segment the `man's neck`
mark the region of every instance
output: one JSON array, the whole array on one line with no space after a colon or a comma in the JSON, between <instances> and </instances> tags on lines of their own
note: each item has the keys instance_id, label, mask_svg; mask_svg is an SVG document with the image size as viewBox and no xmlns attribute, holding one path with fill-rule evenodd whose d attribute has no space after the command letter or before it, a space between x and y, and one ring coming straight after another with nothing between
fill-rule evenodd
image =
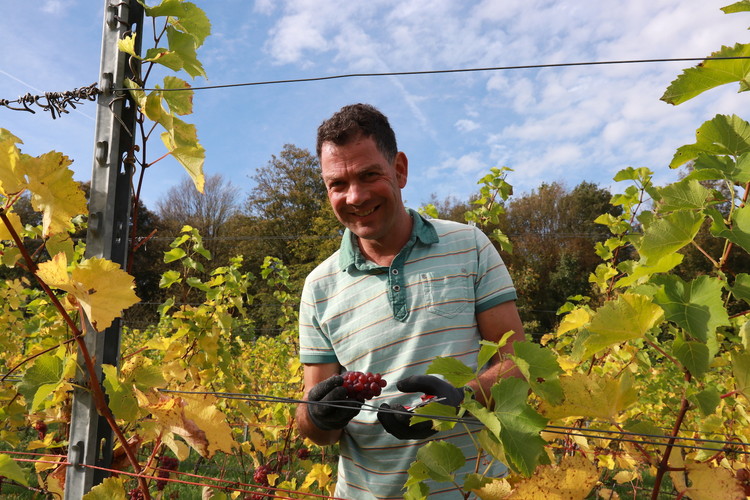
<instances>
[{"instance_id":1,"label":"man's neck","mask_svg":"<svg viewBox=\"0 0 750 500\"><path fill-rule=\"evenodd\" d=\"M357 237L357 243L361 253L367 259L381 266L389 267L394 259L408 242L411 237L414 225L414 221L409 213L405 212L404 224L399 232L398 238L393 240L390 245L386 245L381 242L373 240L368 240Z\"/></svg>"}]
</instances>

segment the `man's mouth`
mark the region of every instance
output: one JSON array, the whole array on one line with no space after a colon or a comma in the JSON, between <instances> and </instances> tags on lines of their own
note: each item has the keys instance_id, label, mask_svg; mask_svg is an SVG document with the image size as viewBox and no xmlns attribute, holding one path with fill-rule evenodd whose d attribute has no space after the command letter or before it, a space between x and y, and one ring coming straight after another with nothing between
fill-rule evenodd
<instances>
[{"instance_id":1,"label":"man's mouth","mask_svg":"<svg viewBox=\"0 0 750 500\"><path fill-rule=\"evenodd\" d=\"M356 216L359 217L365 217L369 215L375 211L375 208L371 208L371 209L363 211L363 210L351 212Z\"/></svg>"}]
</instances>

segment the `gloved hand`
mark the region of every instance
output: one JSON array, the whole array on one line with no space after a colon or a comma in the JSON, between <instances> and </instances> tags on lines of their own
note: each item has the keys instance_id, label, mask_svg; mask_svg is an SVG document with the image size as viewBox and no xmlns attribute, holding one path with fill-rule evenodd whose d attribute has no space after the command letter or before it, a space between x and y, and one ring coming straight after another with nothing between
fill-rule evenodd
<instances>
[{"instance_id":1,"label":"gloved hand","mask_svg":"<svg viewBox=\"0 0 750 500\"><path fill-rule=\"evenodd\" d=\"M422 392L427 395L444 398L438 403L456 407L464 400L464 389L455 387L449 383L437 377L429 375L416 375L398 381L396 385L401 392ZM405 407L399 404L392 408L386 403L382 403L377 417L386 431L399 439L424 439L438 432L432 428L432 421L420 422L414 425L410 425L411 414L401 414L384 411L390 409L402 411L406 411Z\"/></svg>"},{"instance_id":2,"label":"gloved hand","mask_svg":"<svg viewBox=\"0 0 750 500\"><path fill-rule=\"evenodd\" d=\"M347 391L343 386L343 377L339 375L334 375L318 383L311 389L308 395L308 400L314 403L307 403L307 410L311 421L322 430L335 430L342 429L359 413L362 403L347 396ZM320 402L325 404L317 404L313 402Z\"/></svg>"}]
</instances>

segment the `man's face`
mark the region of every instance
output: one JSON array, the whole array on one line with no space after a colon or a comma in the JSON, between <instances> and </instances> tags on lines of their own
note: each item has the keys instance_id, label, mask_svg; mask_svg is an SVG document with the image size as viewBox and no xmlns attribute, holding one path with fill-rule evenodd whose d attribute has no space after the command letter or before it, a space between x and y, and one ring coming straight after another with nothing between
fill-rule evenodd
<instances>
[{"instance_id":1,"label":"man's face","mask_svg":"<svg viewBox=\"0 0 750 500\"><path fill-rule=\"evenodd\" d=\"M378 149L373 138L361 136L350 143L340 146L330 142L323 143L320 156L322 175L332 208L339 221L361 239L374 240L384 245L400 235L399 224L406 214L400 191L406 184L407 176L407 160L405 155L399 152L391 165Z\"/></svg>"}]
</instances>

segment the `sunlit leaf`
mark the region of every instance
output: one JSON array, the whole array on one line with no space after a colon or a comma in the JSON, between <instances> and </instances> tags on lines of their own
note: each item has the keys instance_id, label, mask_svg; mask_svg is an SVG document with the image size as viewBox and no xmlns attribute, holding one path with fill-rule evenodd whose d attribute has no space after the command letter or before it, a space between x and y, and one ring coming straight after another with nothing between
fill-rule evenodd
<instances>
[{"instance_id":1,"label":"sunlit leaf","mask_svg":"<svg viewBox=\"0 0 750 500\"><path fill-rule=\"evenodd\" d=\"M539 467L533 477L523 480L516 484L512 498L520 500L534 500L538 499L553 500L582 500L586 498L598 481L599 471L593 463L581 454L570 456L564 456L559 465L544 465Z\"/></svg>"},{"instance_id":2,"label":"sunlit leaf","mask_svg":"<svg viewBox=\"0 0 750 500\"><path fill-rule=\"evenodd\" d=\"M27 477L28 475L8 454L0 454L0 477L4 476L9 479L17 482L25 486L29 485Z\"/></svg>"},{"instance_id":3,"label":"sunlit leaf","mask_svg":"<svg viewBox=\"0 0 750 500\"><path fill-rule=\"evenodd\" d=\"M146 8L147 15L155 17L164 16L169 16L170 23L177 29L192 36L195 42L195 46L199 47L210 34L211 28L210 22L204 11L191 2L184 2L180 0L163 0L160 4L155 6Z\"/></svg>"},{"instance_id":4,"label":"sunlit leaf","mask_svg":"<svg viewBox=\"0 0 750 500\"><path fill-rule=\"evenodd\" d=\"M196 48L196 41L194 37L188 34L179 31L172 27L168 27L166 31L170 49L182 60L182 69L187 72L190 76L194 77L201 76L205 78L207 76L201 62L197 59Z\"/></svg>"},{"instance_id":5,"label":"sunlit leaf","mask_svg":"<svg viewBox=\"0 0 750 500\"><path fill-rule=\"evenodd\" d=\"M102 483L95 486L87 493L83 495L82 500L126 500L128 497L121 477L110 477L103 480Z\"/></svg>"},{"instance_id":6,"label":"sunlit leaf","mask_svg":"<svg viewBox=\"0 0 750 500\"><path fill-rule=\"evenodd\" d=\"M169 107L170 111L178 115L184 115L193 113L193 96L194 92L190 89L190 85L185 81L179 78L172 76L166 76L164 79L164 88L171 91L163 92L163 98ZM181 89L179 90L172 90L173 89Z\"/></svg>"},{"instance_id":7,"label":"sunlit leaf","mask_svg":"<svg viewBox=\"0 0 750 500\"><path fill-rule=\"evenodd\" d=\"M670 85L660 99L676 106L708 90L724 84L735 82L740 82L740 91L748 90L748 83L750 79L750 59L706 59L696 67L686 69ZM737 43L734 47L724 46L718 51L711 54L710 58L750 57L750 45Z\"/></svg>"},{"instance_id":8,"label":"sunlit leaf","mask_svg":"<svg viewBox=\"0 0 750 500\"><path fill-rule=\"evenodd\" d=\"M750 11L750 1L746 0L741 0L735 3L721 8L722 11L727 14L733 13Z\"/></svg>"},{"instance_id":9,"label":"sunlit leaf","mask_svg":"<svg viewBox=\"0 0 750 500\"><path fill-rule=\"evenodd\" d=\"M134 278L121 269L119 265L108 260L95 257L82 261L69 273L67 269L67 259L63 253L59 253L50 260L39 265L38 276L51 287L63 290L71 294L81 305L93 327L98 331L104 330L126 309L139 301L134 291L135 286Z\"/></svg>"},{"instance_id":10,"label":"sunlit leaf","mask_svg":"<svg viewBox=\"0 0 750 500\"><path fill-rule=\"evenodd\" d=\"M683 260L685 256L677 252L668 254L653 262L646 263L644 262L634 262L632 268L628 271L628 275L617 280L615 286L618 287L629 287L656 274L666 273L678 266Z\"/></svg>"},{"instance_id":11,"label":"sunlit leaf","mask_svg":"<svg viewBox=\"0 0 750 500\"><path fill-rule=\"evenodd\" d=\"M725 283L717 278L706 276L701 276L688 283L677 276L671 275L654 277L654 282L662 286L654 296L654 301L662 307L666 315L667 320L672 321L684 329L694 339L706 343L713 337L718 326L729 325L729 319L723 303L722 291Z\"/></svg>"},{"instance_id":12,"label":"sunlit leaf","mask_svg":"<svg viewBox=\"0 0 750 500\"><path fill-rule=\"evenodd\" d=\"M689 161L693 160L701 154L716 155L728 155L737 157L750 151L750 123L737 116L717 115L713 118L701 125L696 132L696 143L679 147L670 164L670 168L676 168ZM750 59L744 63L750 65Z\"/></svg>"},{"instance_id":13,"label":"sunlit leaf","mask_svg":"<svg viewBox=\"0 0 750 500\"><path fill-rule=\"evenodd\" d=\"M10 223L12 228L17 235L21 234L23 227L20 217L14 212L7 212L6 215ZM12 236L10 231L4 223L0 221L0 240L7 240L12 241Z\"/></svg>"},{"instance_id":14,"label":"sunlit leaf","mask_svg":"<svg viewBox=\"0 0 750 500\"><path fill-rule=\"evenodd\" d=\"M588 329L591 334L584 343L585 350L584 357L588 357L610 346L629 340L642 337L652 328L662 321L664 314L661 308L652 302L652 299L644 295L625 293L610 301L597 310L590 323Z\"/></svg>"},{"instance_id":15,"label":"sunlit leaf","mask_svg":"<svg viewBox=\"0 0 750 500\"><path fill-rule=\"evenodd\" d=\"M737 391L743 394L746 398L750 399L750 352L745 352L741 353L732 353L732 369Z\"/></svg>"},{"instance_id":16,"label":"sunlit leaf","mask_svg":"<svg viewBox=\"0 0 750 500\"><path fill-rule=\"evenodd\" d=\"M687 475L691 485L678 493L693 500L714 500L718 499L731 500L745 500L744 490L739 482L735 477L733 472L720 466L716 467L709 463L697 463L694 462L685 464Z\"/></svg>"},{"instance_id":17,"label":"sunlit leaf","mask_svg":"<svg viewBox=\"0 0 750 500\"><path fill-rule=\"evenodd\" d=\"M448 382L457 387L462 387L475 378L475 374L470 368L460 361L454 358L448 357L438 357L430 364L425 373L428 374L442 375Z\"/></svg>"},{"instance_id":18,"label":"sunlit leaf","mask_svg":"<svg viewBox=\"0 0 750 500\"><path fill-rule=\"evenodd\" d=\"M472 488L472 492L476 494L481 500L502 500L509 496L512 491L512 487L506 478L497 478L477 489Z\"/></svg>"},{"instance_id":19,"label":"sunlit leaf","mask_svg":"<svg viewBox=\"0 0 750 500\"><path fill-rule=\"evenodd\" d=\"M730 288L731 293L733 294L735 298L743 300L749 304L750 304L750 274L741 273L736 276L733 284Z\"/></svg>"},{"instance_id":20,"label":"sunlit leaf","mask_svg":"<svg viewBox=\"0 0 750 500\"><path fill-rule=\"evenodd\" d=\"M116 418L131 422L135 420L138 414L138 404L134 393L131 387L126 384L121 383L118 377L117 367L103 363L102 370L104 377L102 382L109 397L109 406Z\"/></svg>"},{"instance_id":21,"label":"sunlit leaf","mask_svg":"<svg viewBox=\"0 0 750 500\"><path fill-rule=\"evenodd\" d=\"M547 420L529 406L527 401L529 386L524 380L516 378L504 378L492 387L492 395L495 402L494 412L500 422L501 427L500 436L505 455L509 461L509 466L526 476L530 476L539 463L549 463L545 448L546 442L540 437L540 433L546 426Z\"/></svg>"},{"instance_id":22,"label":"sunlit leaf","mask_svg":"<svg viewBox=\"0 0 750 500\"><path fill-rule=\"evenodd\" d=\"M27 182L25 176L27 167L16 144L23 142L5 129L0 128L0 193L8 196L21 192L26 186Z\"/></svg>"},{"instance_id":23,"label":"sunlit leaf","mask_svg":"<svg viewBox=\"0 0 750 500\"><path fill-rule=\"evenodd\" d=\"M536 343L526 341L514 343L515 356L513 358L515 363L529 383L533 391L551 404L561 404L563 397L563 392L558 378L562 371L554 353Z\"/></svg>"},{"instance_id":24,"label":"sunlit leaf","mask_svg":"<svg viewBox=\"0 0 750 500\"><path fill-rule=\"evenodd\" d=\"M559 378L563 389L564 399L562 404L554 406L546 403L542 404L541 411L546 418L555 419L567 417L579 417L598 418L608 420L614 419L636 401L636 393L632 384L632 378L625 373L617 377L578 373L574 373L570 375L564 375Z\"/></svg>"},{"instance_id":25,"label":"sunlit leaf","mask_svg":"<svg viewBox=\"0 0 750 500\"><path fill-rule=\"evenodd\" d=\"M38 157L30 158L26 167L29 180L28 188L32 193L32 207L43 214L43 235L48 236L55 233L67 231L72 228L71 219L80 214L87 213L87 204L85 195L80 186L73 178L73 171L67 167L72 163L68 157L56 152L49 152Z\"/></svg>"},{"instance_id":26,"label":"sunlit leaf","mask_svg":"<svg viewBox=\"0 0 750 500\"><path fill-rule=\"evenodd\" d=\"M661 197L659 204L659 212L667 212L677 210L700 209L705 208L711 192L697 181L691 180L682 180L682 181L671 184L659 190Z\"/></svg>"},{"instance_id":27,"label":"sunlit leaf","mask_svg":"<svg viewBox=\"0 0 750 500\"><path fill-rule=\"evenodd\" d=\"M25 396L27 406L31 412L38 410L46 398L55 390L62 380L64 372L63 367L63 360L52 352L38 357L34 360L33 364L27 368L22 380L18 387L18 391Z\"/></svg>"},{"instance_id":28,"label":"sunlit leaf","mask_svg":"<svg viewBox=\"0 0 750 500\"><path fill-rule=\"evenodd\" d=\"M713 222L711 229L711 233L715 236L724 238L741 247L746 251L750 253L750 205L746 205L732 212L731 227L726 224L718 211L711 211L708 213L712 216Z\"/></svg>"},{"instance_id":29,"label":"sunlit leaf","mask_svg":"<svg viewBox=\"0 0 750 500\"><path fill-rule=\"evenodd\" d=\"M692 242L699 230L704 220L702 213L695 211L677 211L656 220L644 228L643 238L637 248L640 254L646 261L650 265L675 252Z\"/></svg>"},{"instance_id":30,"label":"sunlit leaf","mask_svg":"<svg viewBox=\"0 0 750 500\"><path fill-rule=\"evenodd\" d=\"M577 329L585 325L590 321L591 317L587 309L582 308L578 308L565 315L560 323L556 332L558 336L563 334L569 331Z\"/></svg>"}]
</instances>

